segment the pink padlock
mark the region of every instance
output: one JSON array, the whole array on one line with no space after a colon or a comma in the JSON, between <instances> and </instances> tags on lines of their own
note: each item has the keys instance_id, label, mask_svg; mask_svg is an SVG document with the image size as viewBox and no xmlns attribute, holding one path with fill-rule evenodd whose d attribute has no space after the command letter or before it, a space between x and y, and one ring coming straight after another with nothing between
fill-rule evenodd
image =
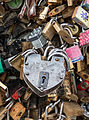
<instances>
[{"instance_id":1,"label":"pink padlock","mask_svg":"<svg viewBox=\"0 0 89 120\"><path fill-rule=\"evenodd\" d=\"M73 46L69 48L68 48L65 50L69 58L71 58L72 62L74 63L78 61L83 60L83 57L80 49L78 45L74 45L76 46Z\"/></svg>"},{"instance_id":2,"label":"pink padlock","mask_svg":"<svg viewBox=\"0 0 89 120\"><path fill-rule=\"evenodd\" d=\"M79 36L80 42L80 46L88 45L89 43L89 30L85 30L87 31L80 33L80 38Z\"/></svg>"}]
</instances>

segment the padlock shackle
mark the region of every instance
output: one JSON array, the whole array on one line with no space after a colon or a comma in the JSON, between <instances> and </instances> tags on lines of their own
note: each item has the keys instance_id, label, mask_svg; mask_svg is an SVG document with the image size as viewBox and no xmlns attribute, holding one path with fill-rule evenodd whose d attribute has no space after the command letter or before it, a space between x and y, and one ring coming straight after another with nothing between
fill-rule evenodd
<instances>
[{"instance_id":1,"label":"padlock shackle","mask_svg":"<svg viewBox=\"0 0 89 120\"><path fill-rule=\"evenodd\" d=\"M47 57L48 50L51 48L56 48L53 46L47 46L44 52L44 55L42 56Z\"/></svg>"},{"instance_id":2,"label":"padlock shackle","mask_svg":"<svg viewBox=\"0 0 89 120\"><path fill-rule=\"evenodd\" d=\"M53 57L51 56L56 56L57 55L65 58L67 66L67 70L70 71L70 66L68 58L64 53L59 52L56 52L52 53L52 54L48 56L48 60L49 60Z\"/></svg>"},{"instance_id":3,"label":"padlock shackle","mask_svg":"<svg viewBox=\"0 0 89 120\"><path fill-rule=\"evenodd\" d=\"M21 55L24 56L24 62L26 62L27 57L32 54L37 54L37 51L33 49L30 49L26 51Z\"/></svg>"}]
</instances>

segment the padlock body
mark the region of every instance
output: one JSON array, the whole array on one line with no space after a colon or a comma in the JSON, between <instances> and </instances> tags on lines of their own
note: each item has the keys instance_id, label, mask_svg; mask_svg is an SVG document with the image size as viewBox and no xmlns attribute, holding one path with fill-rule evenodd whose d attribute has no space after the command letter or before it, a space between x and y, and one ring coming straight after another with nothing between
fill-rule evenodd
<instances>
[{"instance_id":1,"label":"padlock body","mask_svg":"<svg viewBox=\"0 0 89 120\"><path fill-rule=\"evenodd\" d=\"M21 103L17 102L11 109L10 112L10 116L15 120L19 120L25 112L26 109L25 108Z\"/></svg>"},{"instance_id":2,"label":"padlock body","mask_svg":"<svg viewBox=\"0 0 89 120\"><path fill-rule=\"evenodd\" d=\"M43 36L45 36L47 39L52 40L53 37L55 33L55 30L52 25L51 22L48 22L44 28L42 32Z\"/></svg>"},{"instance_id":3,"label":"padlock body","mask_svg":"<svg viewBox=\"0 0 89 120\"><path fill-rule=\"evenodd\" d=\"M84 10L81 6L77 7L76 7L72 16L72 19L82 27L86 29L89 28L89 17L88 19L89 13L88 12Z\"/></svg>"},{"instance_id":4,"label":"padlock body","mask_svg":"<svg viewBox=\"0 0 89 120\"><path fill-rule=\"evenodd\" d=\"M59 87L61 82L64 80L65 74L64 59L63 57L55 57L53 56L51 60L52 61L49 61L41 60L41 56L38 54L31 54L33 55L29 55L27 58L27 61L26 62L30 64L26 65L24 64L23 72L24 74L24 79L27 84L32 90L33 91L38 95L40 96L44 96L51 92ZM59 61L56 61L57 60Z\"/></svg>"}]
</instances>

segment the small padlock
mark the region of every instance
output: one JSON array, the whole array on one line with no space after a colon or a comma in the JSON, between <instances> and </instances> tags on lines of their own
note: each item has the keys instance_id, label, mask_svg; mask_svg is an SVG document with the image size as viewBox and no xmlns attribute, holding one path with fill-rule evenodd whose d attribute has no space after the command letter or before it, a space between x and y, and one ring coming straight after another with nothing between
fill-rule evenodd
<instances>
[{"instance_id":1,"label":"small padlock","mask_svg":"<svg viewBox=\"0 0 89 120\"><path fill-rule=\"evenodd\" d=\"M60 37L61 35L61 38L65 41L70 44L73 44L74 42L72 38L71 38L69 34L67 34L67 32L65 30L61 29L60 24L56 21L51 19L51 22L54 28L58 34Z\"/></svg>"},{"instance_id":2,"label":"small padlock","mask_svg":"<svg viewBox=\"0 0 89 120\"><path fill-rule=\"evenodd\" d=\"M72 16L72 19L82 27L86 29L89 28L89 13L80 6L79 6L77 7L76 7Z\"/></svg>"},{"instance_id":3,"label":"small padlock","mask_svg":"<svg viewBox=\"0 0 89 120\"><path fill-rule=\"evenodd\" d=\"M73 4L73 0L67 0L67 2L68 6L72 6Z\"/></svg>"},{"instance_id":4,"label":"small padlock","mask_svg":"<svg viewBox=\"0 0 89 120\"><path fill-rule=\"evenodd\" d=\"M56 4L60 5L59 4L61 5L63 1L63 0L58 1L60 0L48 0L48 4L49 6L52 5L58 5Z\"/></svg>"},{"instance_id":5,"label":"small padlock","mask_svg":"<svg viewBox=\"0 0 89 120\"><path fill-rule=\"evenodd\" d=\"M80 72L86 68L86 66L85 59L82 61L78 61L77 64L77 72Z\"/></svg>"},{"instance_id":6,"label":"small padlock","mask_svg":"<svg viewBox=\"0 0 89 120\"><path fill-rule=\"evenodd\" d=\"M21 64L20 75L20 79L23 80L23 70L24 58L21 58Z\"/></svg>"},{"instance_id":7,"label":"small padlock","mask_svg":"<svg viewBox=\"0 0 89 120\"><path fill-rule=\"evenodd\" d=\"M15 89L17 90L12 91L12 97L15 101L16 100L19 98L25 93L26 89L24 86L17 86Z\"/></svg>"},{"instance_id":8,"label":"small padlock","mask_svg":"<svg viewBox=\"0 0 89 120\"><path fill-rule=\"evenodd\" d=\"M39 15L39 19L44 20L46 19L47 14L49 10L49 6L48 6L44 8L43 12Z\"/></svg>"},{"instance_id":9,"label":"small padlock","mask_svg":"<svg viewBox=\"0 0 89 120\"><path fill-rule=\"evenodd\" d=\"M5 99L6 100L5 92L6 93L4 90L0 90L0 106L4 105L6 103Z\"/></svg>"},{"instance_id":10,"label":"small padlock","mask_svg":"<svg viewBox=\"0 0 89 120\"><path fill-rule=\"evenodd\" d=\"M72 15L74 11L74 7L72 6L73 7L68 7L62 12L62 16L64 19L72 16Z\"/></svg>"},{"instance_id":11,"label":"small padlock","mask_svg":"<svg viewBox=\"0 0 89 120\"><path fill-rule=\"evenodd\" d=\"M69 48L68 48L65 50L69 58L71 58L72 62L75 63L78 61L83 60L83 56L80 49L78 45L74 45L76 46L73 46Z\"/></svg>"},{"instance_id":12,"label":"small padlock","mask_svg":"<svg viewBox=\"0 0 89 120\"><path fill-rule=\"evenodd\" d=\"M32 91L28 89L30 88L27 88L25 93L24 96L23 100L28 101L32 94Z\"/></svg>"},{"instance_id":13,"label":"small padlock","mask_svg":"<svg viewBox=\"0 0 89 120\"><path fill-rule=\"evenodd\" d=\"M78 84L77 88L80 90L87 90L89 87L89 81L85 80L84 81L79 84Z\"/></svg>"},{"instance_id":14,"label":"small padlock","mask_svg":"<svg viewBox=\"0 0 89 120\"><path fill-rule=\"evenodd\" d=\"M70 76L68 72L66 72L66 75L63 83L64 91L64 95L63 96L67 98L69 97L70 99L71 93L70 80Z\"/></svg>"},{"instance_id":15,"label":"small padlock","mask_svg":"<svg viewBox=\"0 0 89 120\"><path fill-rule=\"evenodd\" d=\"M24 52L29 49L32 49L33 47L31 42L29 41L25 41L27 42L22 42L22 52Z\"/></svg>"},{"instance_id":16,"label":"small padlock","mask_svg":"<svg viewBox=\"0 0 89 120\"><path fill-rule=\"evenodd\" d=\"M71 80L72 82L71 78L72 80L71 75L73 73L70 73L66 72L66 75L63 83L64 91L64 96L63 94L62 98L67 99L74 101L76 101L77 103L78 99L77 95L74 95L76 94L72 91L74 90L71 90ZM72 86L74 87L76 86ZM72 88L74 89L76 88ZM74 84L74 83L73 82L73 84Z\"/></svg>"},{"instance_id":17,"label":"small padlock","mask_svg":"<svg viewBox=\"0 0 89 120\"><path fill-rule=\"evenodd\" d=\"M45 36L47 39L52 40L53 37L55 33L55 30L52 25L51 22L48 22L44 28L42 32L43 36Z\"/></svg>"},{"instance_id":18,"label":"small padlock","mask_svg":"<svg viewBox=\"0 0 89 120\"><path fill-rule=\"evenodd\" d=\"M89 30L84 31L86 32L81 32L79 36L80 42L80 46L88 45L89 43Z\"/></svg>"},{"instance_id":19,"label":"small padlock","mask_svg":"<svg viewBox=\"0 0 89 120\"><path fill-rule=\"evenodd\" d=\"M86 55L87 57L87 65L89 65L89 55L88 51Z\"/></svg>"},{"instance_id":20,"label":"small padlock","mask_svg":"<svg viewBox=\"0 0 89 120\"><path fill-rule=\"evenodd\" d=\"M83 79L89 81L89 66L86 67L88 68L86 68L80 72L77 72L78 76L79 76Z\"/></svg>"},{"instance_id":21,"label":"small padlock","mask_svg":"<svg viewBox=\"0 0 89 120\"><path fill-rule=\"evenodd\" d=\"M56 15L62 12L66 7L65 3L64 5L59 6L53 9L49 12L49 16L51 17Z\"/></svg>"},{"instance_id":22,"label":"small padlock","mask_svg":"<svg viewBox=\"0 0 89 120\"><path fill-rule=\"evenodd\" d=\"M43 28L39 27L35 29L34 29L29 36L29 41L33 43L32 44L35 48L36 49L44 47L48 42L44 36L42 34L42 29Z\"/></svg>"},{"instance_id":23,"label":"small padlock","mask_svg":"<svg viewBox=\"0 0 89 120\"><path fill-rule=\"evenodd\" d=\"M22 58L21 54L18 55L11 60L10 63L16 70L20 71L21 67L22 60L23 56Z\"/></svg>"},{"instance_id":24,"label":"small padlock","mask_svg":"<svg viewBox=\"0 0 89 120\"><path fill-rule=\"evenodd\" d=\"M74 102L64 102L64 106L63 111L66 115L68 117L79 116L83 115L84 111L78 103Z\"/></svg>"},{"instance_id":25,"label":"small padlock","mask_svg":"<svg viewBox=\"0 0 89 120\"><path fill-rule=\"evenodd\" d=\"M20 103L18 102L11 108L10 112L10 116L15 120L16 120L20 119L25 112L26 108Z\"/></svg>"}]
</instances>

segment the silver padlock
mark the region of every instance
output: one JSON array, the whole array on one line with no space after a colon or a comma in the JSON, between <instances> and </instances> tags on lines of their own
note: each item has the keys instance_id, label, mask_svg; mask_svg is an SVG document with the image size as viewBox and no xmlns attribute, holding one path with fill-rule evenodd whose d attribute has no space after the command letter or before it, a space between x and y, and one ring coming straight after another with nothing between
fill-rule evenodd
<instances>
[{"instance_id":1,"label":"silver padlock","mask_svg":"<svg viewBox=\"0 0 89 120\"><path fill-rule=\"evenodd\" d=\"M35 49L41 48L49 42L47 41L46 38L45 39L41 33L42 33L42 28L40 27L35 29L34 29L30 35L29 36L29 41L32 42L33 45Z\"/></svg>"},{"instance_id":2,"label":"silver padlock","mask_svg":"<svg viewBox=\"0 0 89 120\"><path fill-rule=\"evenodd\" d=\"M39 54L32 54L29 52L26 54L25 55L24 61L23 74L24 80L27 84L30 89L34 92L41 97L46 95L48 94L59 87L63 80L64 80L65 76L64 57L67 63L68 69L69 71L69 65L67 56L61 50L58 49L56 50L51 51L49 55L48 54L48 59L46 60L41 60L41 55Z\"/></svg>"}]
</instances>

